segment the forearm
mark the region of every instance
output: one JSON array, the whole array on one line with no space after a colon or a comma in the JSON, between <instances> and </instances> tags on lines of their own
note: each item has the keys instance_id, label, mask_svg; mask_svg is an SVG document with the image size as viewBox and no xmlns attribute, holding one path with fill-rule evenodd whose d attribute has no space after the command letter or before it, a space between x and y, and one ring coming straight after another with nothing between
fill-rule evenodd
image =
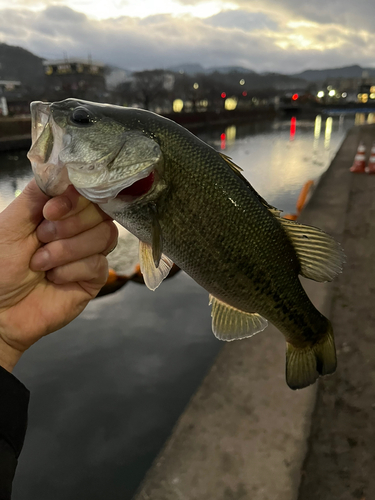
<instances>
[{"instance_id":1,"label":"forearm","mask_svg":"<svg viewBox=\"0 0 375 500\"><path fill-rule=\"evenodd\" d=\"M0 500L9 500L11 495L12 483L16 468L18 457L21 451L23 445L27 424L27 413L29 398L29 392L23 384L5 369L0 367Z\"/></svg>"}]
</instances>

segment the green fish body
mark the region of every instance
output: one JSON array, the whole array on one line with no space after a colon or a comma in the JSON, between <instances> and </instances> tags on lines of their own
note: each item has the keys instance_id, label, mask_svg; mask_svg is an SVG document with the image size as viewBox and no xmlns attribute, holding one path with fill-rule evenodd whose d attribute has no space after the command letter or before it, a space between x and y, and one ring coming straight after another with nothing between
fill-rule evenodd
<instances>
[{"instance_id":1,"label":"green fish body","mask_svg":"<svg viewBox=\"0 0 375 500\"><path fill-rule=\"evenodd\" d=\"M299 274L318 281L331 281L341 270L344 255L338 244L321 230L282 219L279 211L266 203L242 175L239 168L226 156L216 151L179 125L148 111L89 103L83 101L68 100L50 105L47 125L35 139L29 155L39 184L47 193L56 194L49 183L53 176L53 186L63 185L67 170L69 181L85 196L100 205L102 209L139 238L141 267L148 288L155 289L165 277L174 262L209 292L212 309L212 324L215 335L222 340L233 340L248 337L266 328L268 319L284 334L287 344L286 380L290 388L300 388L312 384L318 376L335 372L336 360L332 328L329 321L312 305L299 280ZM51 147L50 137L54 130L60 142ZM34 108L34 123L42 122Z\"/></svg>"}]
</instances>

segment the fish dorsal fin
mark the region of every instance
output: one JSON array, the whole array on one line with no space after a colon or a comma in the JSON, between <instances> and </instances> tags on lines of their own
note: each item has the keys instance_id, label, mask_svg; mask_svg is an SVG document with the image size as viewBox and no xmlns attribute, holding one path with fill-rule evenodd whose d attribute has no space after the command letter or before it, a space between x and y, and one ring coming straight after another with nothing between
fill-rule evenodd
<instances>
[{"instance_id":1,"label":"fish dorsal fin","mask_svg":"<svg viewBox=\"0 0 375 500\"><path fill-rule=\"evenodd\" d=\"M140 241L139 244L139 254L140 266L144 279L145 283L150 290L154 291L168 275L173 263L169 258L162 254L157 266L156 268L153 252L153 248L150 244Z\"/></svg>"},{"instance_id":2,"label":"fish dorsal fin","mask_svg":"<svg viewBox=\"0 0 375 500\"><path fill-rule=\"evenodd\" d=\"M305 277L320 282L331 281L342 271L342 267L345 261L345 256L341 245L332 237L320 229L310 226L300 224L286 219L281 218L279 219L291 241L299 259L300 267L300 274Z\"/></svg>"},{"instance_id":3,"label":"fish dorsal fin","mask_svg":"<svg viewBox=\"0 0 375 500\"><path fill-rule=\"evenodd\" d=\"M247 313L230 306L211 295L209 297L209 305L212 305L211 318L212 316L212 329L214 334L219 340L230 341L250 337L266 328L268 324L268 321L257 313Z\"/></svg>"},{"instance_id":4,"label":"fish dorsal fin","mask_svg":"<svg viewBox=\"0 0 375 500\"><path fill-rule=\"evenodd\" d=\"M220 152L219 154L235 173L240 173L244 170L242 168L235 164L231 158L223 153Z\"/></svg>"},{"instance_id":5,"label":"fish dorsal fin","mask_svg":"<svg viewBox=\"0 0 375 500\"><path fill-rule=\"evenodd\" d=\"M259 200L274 216L279 217L282 211L272 206L265 201L253 187L248 180L244 177L242 173L243 169L236 165L231 158L223 153L218 153L221 157L229 166L236 175L241 178L241 179L252 192Z\"/></svg>"}]
</instances>

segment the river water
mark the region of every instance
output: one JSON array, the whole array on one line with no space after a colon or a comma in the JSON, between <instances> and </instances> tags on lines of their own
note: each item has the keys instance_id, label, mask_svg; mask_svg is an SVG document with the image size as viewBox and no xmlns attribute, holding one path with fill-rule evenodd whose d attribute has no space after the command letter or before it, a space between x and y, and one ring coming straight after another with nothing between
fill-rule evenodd
<instances>
[{"instance_id":1,"label":"river water","mask_svg":"<svg viewBox=\"0 0 375 500\"><path fill-rule=\"evenodd\" d=\"M211 334L208 294L182 272L165 282L153 293L141 285L130 283L116 293L94 300L79 318L60 331L40 341L25 354L15 369L15 373L31 391L28 432L14 484L13 500L75 500L130 499L190 398L209 369L223 344ZM354 125L355 117L318 117L314 120L281 120L212 130L198 134L202 139L228 155L240 166L256 190L270 203L288 213L294 213L298 195L305 181L318 179L328 166L349 128ZM0 153L0 210L6 206L32 177L25 152Z\"/></svg>"}]
</instances>

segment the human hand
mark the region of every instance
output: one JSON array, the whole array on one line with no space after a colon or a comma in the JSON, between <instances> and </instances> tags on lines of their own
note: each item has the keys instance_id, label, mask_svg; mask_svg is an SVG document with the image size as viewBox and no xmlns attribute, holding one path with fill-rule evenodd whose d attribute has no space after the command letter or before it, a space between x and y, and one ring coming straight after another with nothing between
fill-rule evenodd
<instances>
[{"instance_id":1,"label":"human hand","mask_svg":"<svg viewBox=\"0 0 375 500\"><path fill-rule=\"evenodd\" d=\"M105 283L108 275L108 266L106 256L115 246L117 241L117 229L112 220L96 206L84 198L71 186L60 196L50 199L40 191L33 179L23 191L0 215L0 365L11 371L25 350L42 337L61 328L77 317Z\"/></svg>"}]
</instances>

